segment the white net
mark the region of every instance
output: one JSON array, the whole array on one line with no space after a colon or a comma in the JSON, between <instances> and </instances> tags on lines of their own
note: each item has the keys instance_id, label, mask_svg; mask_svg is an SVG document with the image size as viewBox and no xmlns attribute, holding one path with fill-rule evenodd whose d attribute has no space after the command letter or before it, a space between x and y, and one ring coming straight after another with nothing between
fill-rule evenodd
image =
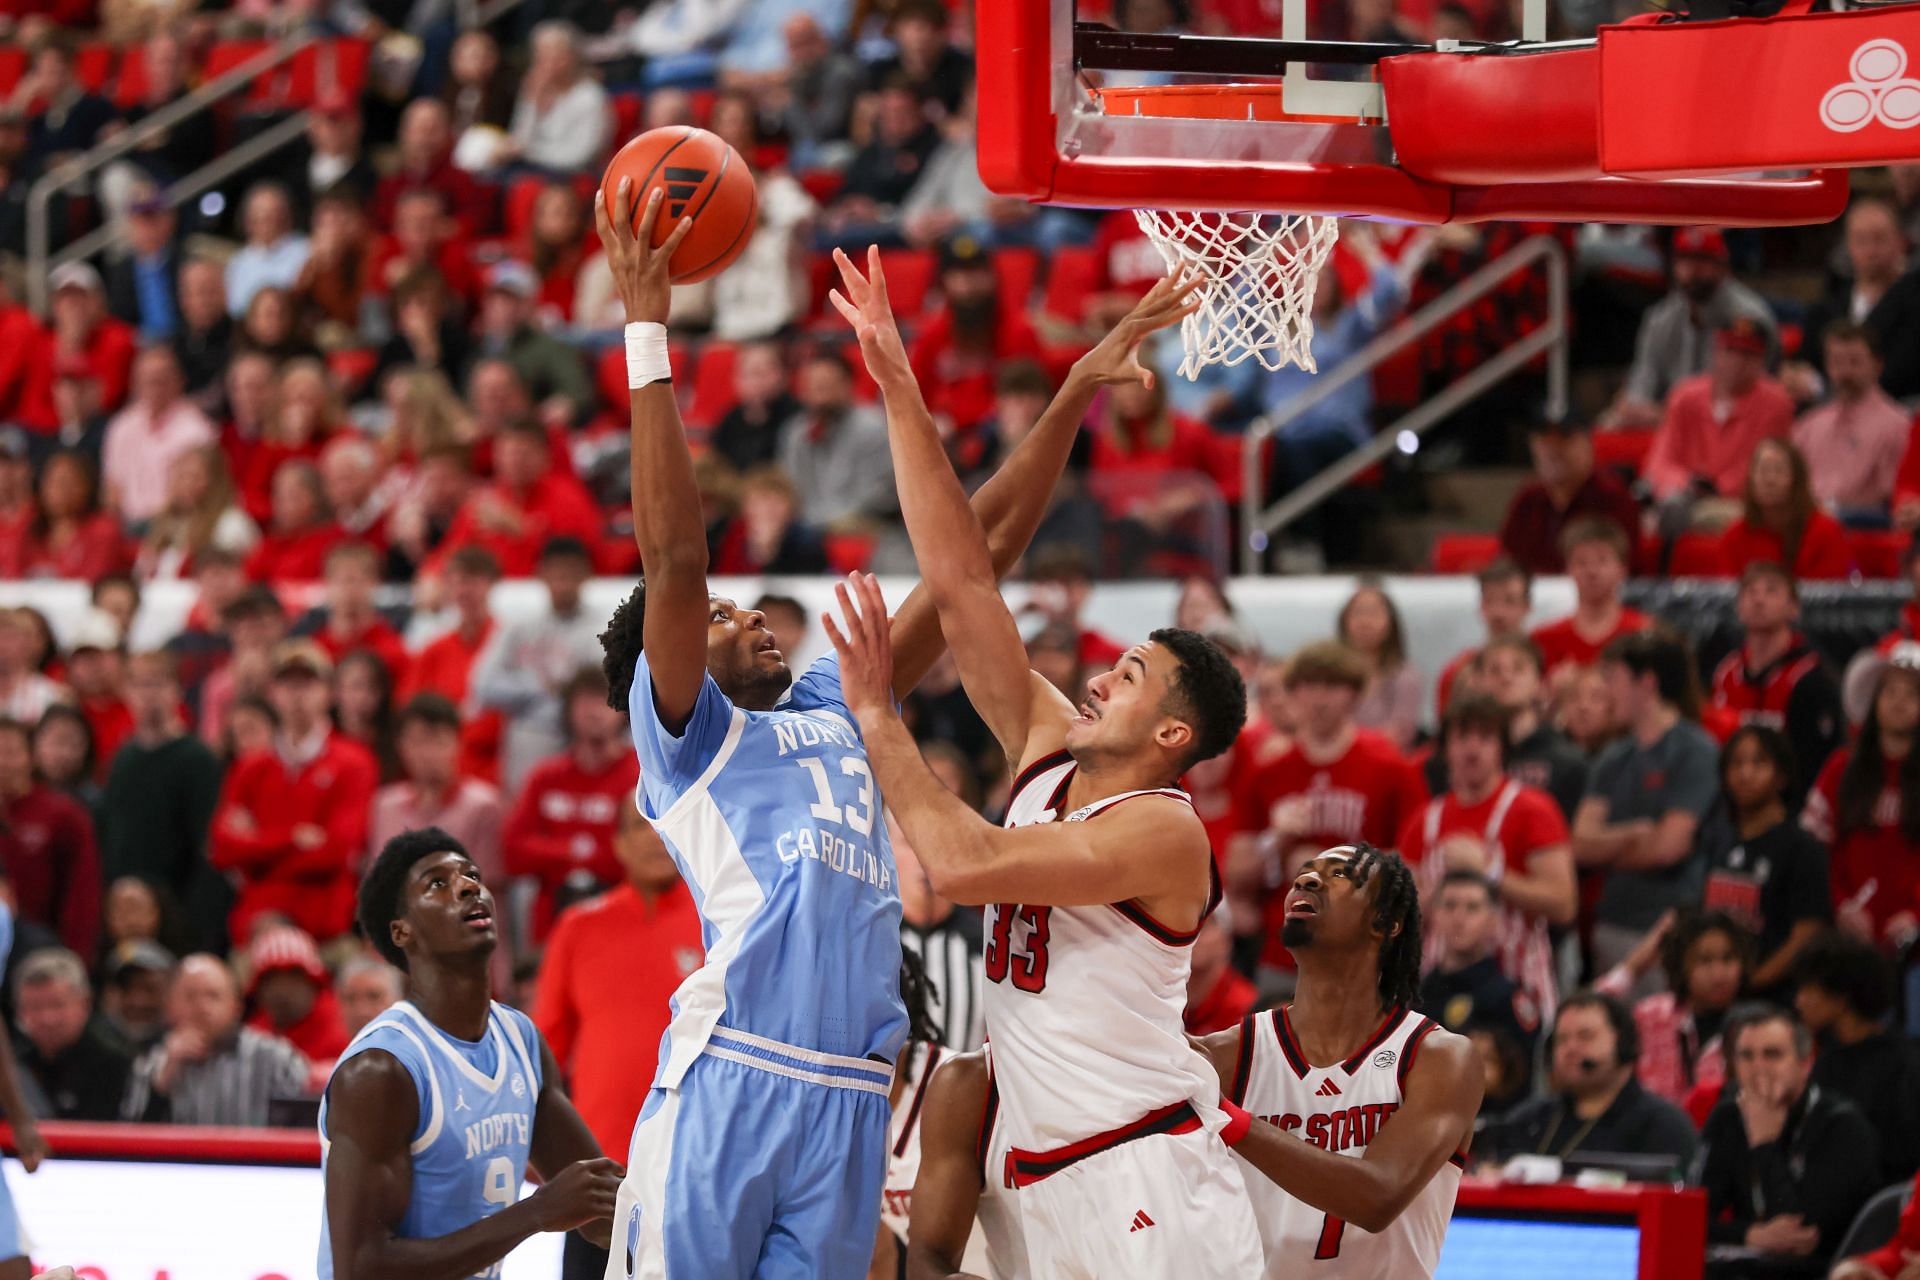
<instances>
[{"instance_id":1,"label":"white net","mask_svg":"<svg viewBox=\"0 0 1920 1280\"><path fill-rule=\"evenodd\" d=\"M1236 365L1252 357L1271 371L1291 364L1314 373L1312 312L1317 280L1338 236L1337 219L1312 215L1136 210L1136 219L1171 271L1184 266L1206 278L1196 295L1200 307L1181 322L1184 357L1179 371L1190 380L1206 365Z\"/></svg>"}]
</instances>

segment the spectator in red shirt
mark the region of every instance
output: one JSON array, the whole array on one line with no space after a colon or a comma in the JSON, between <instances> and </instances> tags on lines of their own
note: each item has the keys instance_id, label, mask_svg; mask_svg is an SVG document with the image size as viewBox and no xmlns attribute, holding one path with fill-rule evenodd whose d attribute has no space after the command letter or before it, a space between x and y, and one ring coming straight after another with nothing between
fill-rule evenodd
<instances>
[{"instance_id":1,"label":"spectator in red shirt","mask_svg":"<svg viewBox=\"0 0 1920 1280\"><path fill-rule=\"evenodd\" d=\"M545 430L536 422L523 421L507 428L494 443L495 482L473 493L466 501L441 545L443 553L464 545L483 546L493 554L507 577L529 577L535 572L542 548L554 537L574 537L592 547L600 542L601 515L579 480L554 468Z\"/></svg>"},{"instance_id":2,"label":"spectator in red shirt","mask_svg":"<svg viewBox=\"0 0 1920 1280\"><path fill-rule=\"evenodd\" d=\"M468 240L490 230L495 211L494 191L452 164L453 139L450 112L445 103L433 98L415 98L402 114L397 137L399 158L398 168L378 183L372 208L375 224L384 227L393 226L400 196L406 191L422 187L437 190Z\"/></svg>"},{"instance_id":3,"label":"spectator in red shirt","mask_svg":"<svg viewBox=\"0 0 1920 1280\"><path fill-rule=\"evenodd\" d=\"M1441 747L1448 765L1449 791L1432 799L1401 831L1397 848L1414 868L1425 900L1431 901L1447 871L1466 870L1481 875L1498 888L1495 952L1502 972L1528 996L1539 1019L1551 1019L1559 1001L1549 929L1571 926L1577 915L1577 887L1567 825L1556 803L1546 792L1524 785L1506 773L1511 741L1509 712L1490 694L1465 694L1455 701L1442 722ZM1431 968L1444 958L1440 937L1427 938L1425 962Z\"/></svg>"},{"instance_id":4,"label":"spectator in red shirt","mask_svg":"<svg viewBox=\"0 0 1920 1280\"><path fill-rule=\"evenodd\" d=\"M330 1067L350 1041L338 998L312 938L300 929L282 926L261 929L248 948L249 987L246 994L255 1011L246 1025L289 1041L307 1058L313 1069L316 1085L322 1088Z\"/></svg>"},{"instance_id":5,"label":"spectator in red shirt","mask_svg":"<svg viewBox=\"0 0 1920 1280\"><path fill-rule=\"evenodd\" d=\"M1811 492L1806 459L1794 445L1783 439L1765 439L1755 445L1747 471L1742 516L1726 528L1719 541L1723 572L1736 576L1756 561L1784 565L1795 577L1803 580L1845 578L1854 570L1854 559L1844 530L1837 520L1818 506Z\"/></svg>"},{"instance_id":6,"label":"spectator in red shirt","mask_svg":"<svg viewBox=\"0 0 1920 1280\"><path fill-rule=\"evenodd\" d=\"M1569 526L1561 541L1567 569L1576 589L1576 606L1571 616L1533 630L1531 638L1540 650L1557 700L1574 669L1594 665L1606 645L1619 636L1644 629L1649 623L1647 616L1622 604L1620 592L1629 574L1629 544L1617 525L1595 518L1583 518Z\"/></svg>"},{"instance_id":7,"label":"spectator in red shirt","mask_svg":"<svg viewBox=\"0 0 1920 1280\"><path fill-rule=\"evenodd\" d=\"M78 453L60 452L48 459L42 470L39 486L39 515L29 528L23 576L91 581L126 570L130 563L127 541L116 518L100 508L96 473L92 464Z\"/></svg>"},{"instance_id":8,"label":"spectator in red shirt","mask_svg":"<svg viewBox=\"0 0 1920 1280\"><path fill-rule=\"evenodd\" d=\"M395 687L404 683L410 661L399 633L375 607L375 594L379 585L380 560L376 549L364 542L339 542L328 551L324 563L325 605L308 613L293 626L292 635L313 638L336 664L348 653L360 649L373 653L386 668Z\"/></svg>"},{"instance_id":9,"label":"spectator in red shirt","mask_svg":"<svg viewBox=\"0 0 1920 1280\"><path fill-rule=\"evenodd\" d=\"M1829 1276L1829 1280L1910 1280L1920 1262L1920 1179L1916 1179L1915 1186L1901 1215L1893 1238L1878 1249L1842 1260Z\"/></svg>"},{"instance_id":10,"label":"spectator in red shirt","mask_svg":"<svg viewBox=\"0 0 1920 1280\"><path fill-rule=\"evenodd\" d=\"M534 941L544 941L565 895L575 899L610 885L621 876L614 854L614 839L622 807L631 803L639 780L638 762L628 740L625 715L608 707L606 677L595 668L584 668L561 690L568 744L566 751L538 764L528 773L502 835L508 874L534 877L540 889L533 920Z\"/></svg>"},{"instance_id":11,"label":"spectator in red shirt","mask_svg":"<svg viewBox=\"0 0 1920 1280\"><path fill-rule=\"evenodd\" d=\"M1532 607L1530 573L1509 556L1503 555L1476 574L1479 591L1479 612L1488 640L1525 636L1525 623ZM1462 651L1446 664L1436 681L1436 710L1444 717L1458 677L1478 660L1482 647L1474 646Z\"/></svg>"},{"instance_id":12,"label":"spectator in red shirt","mask_svg":"<svg viewBox=\"0 0 1920 1280\"><path fill-rule=\"evenodd\" d=\"M1756 320L1741 315L1718 329L1709 370L1681 381L1672 391L1645 465L1644 475L1656 497L1685 511L1696 498L1718 496L1729 499L1739 494L1750 457L1762 439L1790 436L1794 409L1790 395L1765 371L1770 342L1767 331Z\"/></svg>"},{"instance_id":13,"label":"spectator in red shirt","mask_svg":"<svg viewBox=\"0 0 1920 1280\"><path fill-rule=\"evenodd\" d=\"M1872 706L1853 744L1831 754L1808 797L1802 820L1806 829L1827 845L1835 916L1841 928L1896 952L1920 936L1920 754L1915 751L1916 732L1920 732L1920 645L1898 646L1880 671Z\"/></svg>"},{"instance_id":14,"label":"spectator in red shirt","mask_svg":"<svg viewBox=\"0 0 1920 1280\"><path fill-rule=\"evenodd\" d=\"M323 364L319 360L302 358L288 361L280 368L277 385L259 441L249 452L239 475L243 497L257 519L266 513L260 504L269 494L271 484L283 463L292 458L317 462L325 443L345 424L344 410L335 394Z\"/></svg>"},{"instance_id":15,"label":"spectator in red shirt","mask_svg":"<svg viewBox=\"0 0 1920 1280\"><path fill-rule=\"evenodd\" d=\"M1845 740L1846 724L1839 687L1819 655L1797 629L1800 613L1799 591L1791 575L1778 565L1758 560L1745 568L1736 602L1736 612L1745 633L1741 647L1723 659L1712 675L1710 703L1732 715L1734 724L1760 723L1787 733L1801 779L1817 777L1831 752ZM1795 807L1804 796L1804 783L1789 796Z\"/></svg>"},{"instance_id":16,"label":"spectator in red shirt","mask_svg":"<svg viewBox=\"0 0 1920 1280\"><path fill-rule=\"evenodd\" d=\"M228 775L211 833L210 858L216 868L238 875L238 898L230 919L231 937L249 942L262 920L288 921L327 941L348 933L354 913L355 868L365 849L369 805L376 783L376 767L365 749L334 732L329 719L331 660L312 640L293 640L276 650L270 697L279 722L271 750L242 757Z\"/></svg>"},{"instance_id":17,"label":"spectator in red shirt","mask_svg":"<svg viewBox=\"0 0 1920 1280\"><path fill-rule=\"evenodd\" d=\"M133 716L124 698L126 669L121 629L112 618L98 609L89 611L72 638L66 679L92 732L98 782L104 782L106 767L133 729Z\"/></svg>"},{"instance_id":18,"label":"spectator in red shirt","mask_svg":"<svg viewBox=\"0 0 1920 1280\"><path fill-rule=\"evenodd\" d=\"M576 189L568 182L552 181L541 190L535 200L524 241L513 256L529 264L539 280L538 303L542 315L552 322L566 323L572 321L579 274L588 251L586 209Z\"/></svg>"},{"instance_id":19,"label":"spectator in red shirt","mask_svg":"<svg viewBox=\"0 0 1920 1280\"><path fill-rule=\"evenodd\" d=\"M5 283L0 281L0 422L18 423L39 430L50 429L53 412L50 393L49 369L42 351L46 338L32 312L17 301Z\"/></svg>"},{"instance_id":20,"label":"spectator in red shirt","mask_svg":"<svg viewBox=\"0 0 1920 1280\"><path fill-rule=\"evenodd\" d=\"M46 405L51 406L51 372L65 360L83 361L98 382L101 410L110 413L119 409L126 400L137 344L136 330L108 314L104 286L97 271L87 263L75 261L55 268L48 278L52 291L49 342L44 344L34 376L41 382Z\"/></svg>"},{"instance_id":21,"label":"spectator in red shirt","mask_svg":"<svg viewBox=\"0 0 1920 1280\"><path fill-rule=\"evenodd\" d=\"M1003 305L990 253L971 235L959 235L941 247L940 289L946 305L930 318L914 342L909 357L931 413L946 420L958 434L969 432L991 417L994 406L994 373L999 364L1011 359L1042 357L1041 341L1017 299Z\"/></svg>"},{"instance_id":22,"label":"spectator in red shirt","mask_svg":"<svg viewBox=\"0 0 1920 1280\"><path fill-rule=\"evenodd\" d=\"M1273 890L1289 881L1302 860L1334 845L1364 840L1386 849L1428 798L1418 771L1386 737L1358 727L1352 718L1368 677L1359 656L1335 640L1306 645L1294 657L1285 678L1295 718L1295 740L1287 750L1253 774L1241 795L1240 833L1231 844L1227 860L1229 887L1235 897L1235 921L1261 921L1266 938L1263 963L1285 967L1291 962L1279 940L1284 895Z\"/></svg>"},{"instance_id":23,"label":"spectator in red shirt","mask_svg":"<svg viewBox=\"0 0 1920 1280\"><path fill-rule=\"evenodd\" d=\"M472 666L497 627L490 611L490 592L500 577L498 562L484 547L460 547L448 557L442 576L443 589L456 617L453 628L421 649L408 663L405 678L398 683L398 702L405 707L420 693L437 693L458 708L467 704ZM461 725L459 772L464 776L496 783L502 719L498 710L488 709L469 715ZM462 837L471 851L474 842Z\"/></svg>"},{"instance_id":24,"label":"spectator in red shirt","mask_svg":"<svg viewBox=\"0 0 1920 1280\"><path fill-rule=\"evenodd\" d=\"M1258 1003L1258 988L1230 964L1233 940L1226 912L1216 912L1203 923L1193 947L1184 1020L1185 1029L1189 1035L1202 1036L1234 1027L1255 1010Z\"/></svg>"},{"instance_id":25,"label":"spectator in red shirt","mask_svg":"<svg viewBox=\"0 0 1920 1280\"><path fill-rule=\"evenodd\" d=\"M1590 423L1570 420L1536 422L1527 437L1536 477L1516 494L1501 525L1500 540L1503 551L1527 571L1536 574L1558 574L1567 570L1561 542L1566 530L1573 522L1586 518L1604 519L1616 525L1630 544L1636 539L1639 520L1638 509L1628 489L1612 476L1596 470Z\"/></svg>"},{"instance_id":26,"label":"spectator in red shirt","mask_svg":"<svg viewBox=\"0 0 1920 1280\"><path fill-rule=\"evenodd\" d=\"M101 917L101 874L92 821L79 803L36 780L33 770L30 727L17 721L0 719L0 872L10 884L14 909L20 918L57 932L63 944L79 955L93 955Z\"/></svg>"},{"instance_id":27,"label":"spectator in red shirt","mask_svg":"<svg viewBox=\"0 0 1920 1280\"><path fill-rule=\"evenodd\" d=\"M368 293L377 299L391 297L397 314L403 282L422 277L436 278L451 300L456 316L472 316L477 310L482 280L470 257L471 240L463 234L442 193L431 187L409 188L395 198L390 234L378 240L368 271Z\"/></svg>"},{"instance_id":28,"label":"spectator in red shirt","mask_svg":"<svg viewBox=\"0 0 1920 1280\"><path fill-rule=\"evenodd\" d=\"M283 462L273 476L270 517L259 542L246 560L246 574L256 582L311 582L321 578L328 552L343 539L342 531L332 521L325 503L323 483L317 467L311 461L295 458Z\"/></svg>"}]
</instances>

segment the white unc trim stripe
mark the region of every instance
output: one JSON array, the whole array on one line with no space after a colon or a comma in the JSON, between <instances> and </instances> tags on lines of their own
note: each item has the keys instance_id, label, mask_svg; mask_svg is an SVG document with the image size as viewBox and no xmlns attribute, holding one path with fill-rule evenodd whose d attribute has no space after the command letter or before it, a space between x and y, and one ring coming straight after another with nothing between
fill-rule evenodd
<instances>
[{"instance_id":1,"label":"white unc trim stripe","mask_svg":"<svg viewBox=\"0 0 1920 1280\"><path fill-rule=\"evenodd\" d=\"M762 1071L824 1086L867 1092L886 1097L890 1092L890 1084L871 1078L863 1079L804 1071L787 1065L733 1050L710 1039L704 1050L710 1056L739 1063Z\"/></svg>"},{"instance_id":2,"label":"white unc trim stripe","mask_svg":"<svg viewBox=\"0 0 1920 1280\"><path fill-rule=\"evenodd\" d=\"M733 1028L715 1026L710 1033L712 1040L729 1041L822 1066L851 1070L884 1077L890 1082L893 1074L893 1066L868 1058L857 1058L831 1054L794 1046Z\"/></svg>"}]
</instances>

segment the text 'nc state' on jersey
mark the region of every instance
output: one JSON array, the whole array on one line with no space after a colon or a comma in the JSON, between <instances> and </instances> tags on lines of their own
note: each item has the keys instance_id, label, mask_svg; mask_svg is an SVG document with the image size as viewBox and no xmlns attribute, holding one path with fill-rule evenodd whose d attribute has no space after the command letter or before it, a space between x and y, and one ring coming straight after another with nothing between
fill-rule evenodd
<instances>
[{"instance_id":1,"label":"text 'nc state' on jersey","mask_svg":"<svg viewBox=\"0 0 1920 1280\"><path fill-rule=\"evenodd\" d=\"M1259 1117L1285 1131L1299 1130L1304 1141L1329 1152L1341 1152L1354 1147L1366 1148L1384 1122L1399 1109L1399 1102L1366 1104L1304 1117L1292 1113Z\"/></svg>"}]
</instances>

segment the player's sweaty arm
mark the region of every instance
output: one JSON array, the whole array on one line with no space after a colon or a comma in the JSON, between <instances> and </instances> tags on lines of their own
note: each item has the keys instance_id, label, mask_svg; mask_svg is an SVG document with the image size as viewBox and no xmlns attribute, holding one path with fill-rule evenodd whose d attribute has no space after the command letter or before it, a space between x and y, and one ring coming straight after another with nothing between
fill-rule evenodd
<instances>
[{"instance_id":1,"label":"player's sweaty arm","mask_svg":"<svg viewBox=\"0 0 1920 1280\"><path fill-rule=\"evenodd\" d=\"M970 504L947 456L911 368L891 309L878 249L869 249L865 274L841 251L835 255L844 286L831 299L856 332L869 370L883 394L902 514L922 572L924 588L911 595L895 621L896 693L907 692L925 671L902 665L911 654L900 638L905 624L946 632L969 695L1013 762L1024 754L1033 688L1022 643L996 583L1024 551L1045 512L1092 397L1101 385L1147 378L1134 355L1141 339L1190 312L1193 287L1173 278L1164 280L1089 354L1078 361L1033 431ZM929 602L937 619L923 616Z\"/></svg>"},{"instance_id":2,"label":"player's sweaty arm","mask_svg":"<svg viewBox=\"0 0 1920 1280\"><path fill-rule=\"evenodd\" d=\"M630 480L634 530L648 594L643 633L656 706L663 724L676 733L685 727L706 674L708 599L706 532L689 448L670 381L656 381L630 392L631 427ZM632 180L622 178L610 209L603 192L595 197L595 223L629 323L666 323L669 312L669 259L692 224L684 218L657 250L649 246L663 195L658 187L649 195L637 232L632 222Z\"/></svg>"},{"instance_id":3,"label":"player's sweaty arm","mask_svg":"<svg viewBox=\"0 0 1920 1280\"><path fill-rule=\"evenodd\" d=\"M597 1166L596 1179L603 1179L616 1195L622 1171L616 1162L606 1159L590 1129L578 1112L562 1084L562 1073L550 1047L542 1036L540 1044L542 1088L536 1104L528 1163L543 1183L556 1181L573 1165ZM603 1249L610 1245L613 1201L609 1195L606 1214L576 1227L583 1237Z\"/></svg>"},{"instance_id":4,"label":"player's sweaty arm","mask_svg":"<svg viewBox=\"0 0 1920 1280\"><path fill-rule=\"evenodd\" d=\"M611 1213L618 1172L612 1161L575 1164L534 1194L449 1235L427 1239L399 1238L393 1233L411 1201L412 1173L409 1143L419 1118L417 1095L407 1070L389 1054L370 1049L339 1068L328 1087L326 1195L329 1237L336 1280L462 1280L494 1265L533 1233L568 1229Z\"/></svg>"},{"instance_id":5,"label":"player's sweaty arm","mask_svg":"<svg viewBox=\"0 0 1920 1280\"><path fill-rule=\"evenodd\" d=\"M840 657L843 689L859 723L871 767L894 817L927 872L935 892L965 904L1011 901L1059 906L1088 905L1190 892L1194 870L1211 856L1204 830L1189 804L1153 795L1128 802L1128 822L1050 823L1006 830L985 820L945 787L927 766L892 703L884 600L871 574L854 575L852 594L844 583L837 588L846 632L828 614L825 625ZM1139 856L1143 848L1157 851L1152 859Z\"/></svg>"},{"instance_id":6,"label":"player's sweaty arm","mask_svg":"<svg viewBox=\"0 0 1920 1280\"><path fill-rule=\"evenodd\" d=\"M1407 1079L1402 1106L1385 1122L1365 1153L1358 1158L1326 1152L1258 1118L1234 1150L1280 1188L1301 1201L1370 1232L1379 1232L1393 1222L1455 1152L1465 1150L1484 1089L1483 1071L1467 1039L1438 1029L1429 1034ZM1208 1055L1219 1070L1224 1059L1210 1045L1223 1036L1239 1036L1237 1029L1209 1038Z\"/></svg>"},{"instance_id":7,"label":"player's sweaty arm","mask_svg":"<svg viewBox=\"0 0 1920 1280\"><path fill-rule=\"evenodd\" d=\"M912 1195L905 1280L974 1280L962 1270L962 1260L974 1226L983 1178L977 1147L988 1089L988 1072L983 1053L976 1052L951 1058L939 1066L928 1086L921 1117L921 1162Z\"/></svg>"}]
</instances>

